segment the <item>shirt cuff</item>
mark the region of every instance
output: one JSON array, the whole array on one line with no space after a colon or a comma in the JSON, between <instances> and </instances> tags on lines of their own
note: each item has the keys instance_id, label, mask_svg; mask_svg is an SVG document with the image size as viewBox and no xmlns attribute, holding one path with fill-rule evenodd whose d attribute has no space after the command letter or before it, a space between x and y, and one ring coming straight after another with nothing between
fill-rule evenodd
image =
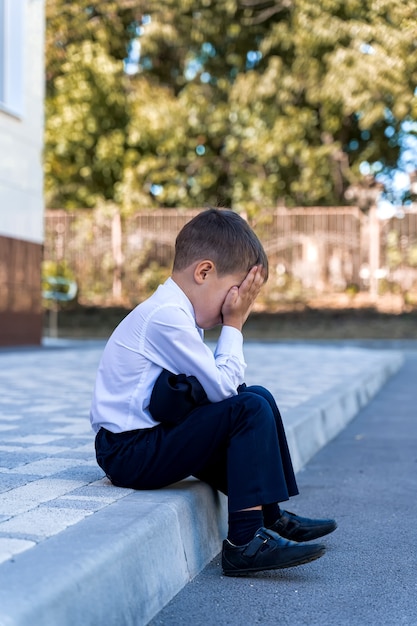
<instances>
[{"instance_id":1,"label":"shirt cuff","mask_svg":"<svg viewBox=\"0 0 417 626\"><path fill-rule=\"evenodd\" d=\"M223 326L218 340L215 352L218 355L223 354L232 355L238 358L243 363L245 364L243 350L243 335L237 328L230 326Z\"/></svg>"}]
</instances>

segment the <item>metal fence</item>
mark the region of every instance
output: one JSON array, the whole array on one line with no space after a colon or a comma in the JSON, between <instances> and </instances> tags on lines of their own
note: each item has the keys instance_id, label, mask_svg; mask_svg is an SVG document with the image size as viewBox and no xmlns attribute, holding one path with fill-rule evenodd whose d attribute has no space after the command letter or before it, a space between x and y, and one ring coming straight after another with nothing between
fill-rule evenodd
<instances>
[{"instance_id":1,"label":"metal fence","mask_svg":"<svg viewBox=\"0 0 417 626\"><path fill-rule=\"evenodd\" d=\"M261 213L251 224L266 249L270 262L270 279L265 302L270 308L279 302L310 297L318 294L347 293L368 293L375 299L387 292L398 294L404 303L417 303L417 212L405 212L403 217L380 221L375 210L366 215L356 207L310 207L289 209L281 208ZM169 273L172 264L175 238L181 227L202 209L165 209L149 211L143 211L123 220L116 210L86 210L70 213L60 210L46 211L44 259L46 272L67 276L77 281L81 303L102 305L119 304L133 305L148 295Z\"/></svg>"}]
</instances>

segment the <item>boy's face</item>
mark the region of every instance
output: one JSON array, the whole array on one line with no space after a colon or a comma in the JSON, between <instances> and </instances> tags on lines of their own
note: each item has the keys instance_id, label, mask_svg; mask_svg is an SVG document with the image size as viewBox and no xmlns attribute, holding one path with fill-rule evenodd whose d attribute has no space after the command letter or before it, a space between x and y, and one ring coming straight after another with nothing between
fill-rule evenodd
<instances>
[{"instance_id":1,"label":"boy's face","mask_svg":"<svg viewBox=\"0 0 417 626\"><path fill-rule=\"evenodd\" d=\"M226 296L232 287L241 285L246 276L246 272L240 272L233 274L227 274L220 277L213 267L214 271L208 272L204 280L200 285L198 297L193 303L197 325L201 328L205 330L212 328L223 323L222 314L222 309Z\"/></svg>"}]
</instances>

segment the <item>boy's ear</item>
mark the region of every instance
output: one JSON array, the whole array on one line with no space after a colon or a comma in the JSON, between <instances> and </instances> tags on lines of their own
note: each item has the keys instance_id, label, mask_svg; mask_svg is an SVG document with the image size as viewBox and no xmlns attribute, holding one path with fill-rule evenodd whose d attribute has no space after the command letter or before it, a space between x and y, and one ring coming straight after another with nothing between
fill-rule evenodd
<instances>
[{"instance_id":1,"label":"boy's ear","mask_svg":"<svg viewBox=\"0 0 417 626\"><path fill-rule=\"evenodd\" d=\"M215 264L210 260L203 260L198 263L195 268L194 273L194 279L198 284L202 284L205 280L208 274L215 272Z\"/></svg>"}]
</instances>

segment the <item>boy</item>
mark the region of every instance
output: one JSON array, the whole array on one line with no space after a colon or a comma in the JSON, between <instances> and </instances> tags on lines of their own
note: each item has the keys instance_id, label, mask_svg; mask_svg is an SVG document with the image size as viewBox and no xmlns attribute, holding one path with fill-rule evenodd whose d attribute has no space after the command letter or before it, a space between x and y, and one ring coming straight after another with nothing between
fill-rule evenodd
<instances>
[{"instance_id":1,"label":"boy","mask_svg":"<svg viewBox=\"0 0 417 626\"><path fill-rule=\"evenodd\" d=\"M138 489L158 489L193 475L228 495L229 520L228 537L223 543L222 565L225 575L240 575L258 571L295 566L319 558L324 552L324 545L304 543L332 532L336 527L334 520L310 520L279 509L279 503L298 493L297 487L280 413L271 394L262 387L246 387L244 380L245 363L243 353L242 327L268 274L268 261L261 243L245 221L231 210L208 209L199 214L184 226L177 237L172 275L151 297L139 305L121 322L108 341L98 370L91 411L91 422L96 435L96 453L98 462L114 485ZM172 398L165 374L169 380L188 382L200 395L183 419L174 423L166 422L178 408ZM220 324L222 328L214 354L203 342L203 331Z\"/></svg>"}]
</instances>

